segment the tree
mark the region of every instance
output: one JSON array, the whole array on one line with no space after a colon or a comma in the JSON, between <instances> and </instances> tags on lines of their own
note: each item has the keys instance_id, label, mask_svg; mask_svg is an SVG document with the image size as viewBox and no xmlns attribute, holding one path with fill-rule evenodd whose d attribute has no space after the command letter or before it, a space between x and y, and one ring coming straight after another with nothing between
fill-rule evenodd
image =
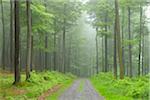
<instances>
[{"instance_id":1,"label":"tree","mask_svg":"<svg viewBox=\"0 0 150 100\"><path fill-rule=\"evenodd\" d=\"M131 16L130 18L131 14L130 7L128 7L128 28L129 42L129 63L130 73L130 77L132 77L132 53L131 48L132 50L131 41L131 24L130 26L131 22Z\"/></svg>"},{"instance_id":2,"label":"tree","mask_svg":"<svg viewBox=\"0 0 150 100\"><path fill-rule=\"evenodd\" d=\"M26 1L27 11L26 9L27 13L27 60L26 73L26 79L27 81L30 77L30 73L31 63L31 53L32 47L31 49L32 45L31 47L32 43L32 35L31 31L32 31L31 19L31 15L30 2L31 1L27 0Z\"/></svg>"},{"instance_id":3,"label":"tree","mask_svg":"<svg viewBox=\"0 0 150 100\"><path fill-rule=\"evenodd\" d=\"M119 64L120 68L120 79L123 79L124 77L124 69L123 64L122 61L123 63L122 56L122 49L120 35L120 26L119 17L119 13L118 0L115 0L115 30L117 43L118 57Z\"/></svg>"},{"instance_id":4,"label":"tree","mask_svg":"<svg viewBox=\"0 0 150 100\"><path fill-rule=\"evenodd\" d=\"M14 17L13 10L14 12L13 7L13 2L14 1L10 0L10 63L11 71L13 71L14 65L14 61L13 63L14 59L13 61L14 51L14 45L13 47L14 43L14 20L13 19Z\"/></svg>"},{"instance_id":5,"label":"tree","mask_svg":"<svg viewBox=\"0 0 150 100\"><path fill-rule=\"evenodd\" d=\"M98 57L99 59L98 50L98 28L96 28L96 39L95 37L96 45L96 71L97 75L99 71L98 72L99 68L98 70L99 65L99 61Z\"/></svg>"},{"instance_id":6,"label":"tree","mask_svg":"<svg viewBox=\"0 0 150 100\"><path fill-rule=\"evenodd\" d=\"M2 20L2 24L3 36L3 41L2 54L2 67L4 71L5 69L5 65L6 67L5 62L5 57L6 59L5 54L5 25L4 27L5 23L4 18L4 13L3 4L2 0L0 0L1 6L1 15L2 19L0 20Z\"/></svg>"},{"instance_id":7,"label":"tree","mask_svg":"<svg viewBox=\"0 0 150 100\"><path fill-rule=\"evenodd\" d=\"M66 17L65 19L66 13L66 4L64 2L64 13L63 26L63 71L65 74L66 68L65 70L66 66L66 48L65 44L66 34L66 25L65 27L66 23Z\"/></svg>"},{"instance_id":8,"label":"tree","mask_svg":"<svg viewBox=\"0 0 150 100\"><path fill-rule=\"evenodd\" d=\"M143 10L140 4L140 34L139 38L140 36L139 41L139 53L138 66L138 74L140 77L141 73L140 69L141 71L141 53L142 49L141 51L142 45L141 47L142 41L142 15L143 11L141 10Z\"/></svg>"},{"instance_id":9,"label":"tree","mask_svg":"<svg viewBox=\"0 0 150 100\"><path fill-rule=\"evenodd\" d=\"M19 47L20 43L19 39L20 29L20 23L19 19L20 21L19 12L20 11L19 9L20 7L19 6L19 2L20 1L16 0L14 2L14 17L15 31L15 44L14 59L14 65L15 69L14 67L14 72L15 76L14 74L15 80L13 84L16 84L20 82L20 74L19 59L19 51L20 53Z\"/></svg>"}]
</instances>

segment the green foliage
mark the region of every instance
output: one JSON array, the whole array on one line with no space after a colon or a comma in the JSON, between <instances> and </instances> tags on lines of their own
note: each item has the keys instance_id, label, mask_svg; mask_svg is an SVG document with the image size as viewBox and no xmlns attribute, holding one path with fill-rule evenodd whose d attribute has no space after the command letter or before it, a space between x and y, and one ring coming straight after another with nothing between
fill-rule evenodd
<instances>
[{"instance_id":1,"label":"green foliage","mask_svg":"<svg viewBox=\"0 0 150 100\"><path fill-rule=\"evenodd\" d=\"M91 79L93 83L96 88L101 94L102 95L108 100L117 100L115 99L122 100L126 100L141 99L148 100L148 96L150 89L148 88L150 84L149 83L149 77L150 79L149 75L140 77L134 78L131 79L127 77L122 80L115 80L112 75L111 73L99 73L99 74L92 77Z\"/></svg>"},{"instance_id":2,"label":"green foliage","mask_svg":"<svg viewBox=\"0 0 150 100\"><path fill-rule=\"evenodd\" d=\"M34 100L39 96L45 91L49 89L53 86L57 84L60 84L65 85L67 82L71 82L75 77L74 75L70 74L70 73L66 75L58 72L48 72L50 71L42 72L38 73L38 72L33 71L29 80L27 81L22 81L22 82L17 84L16 86L12 86L13 76L14 75L6 75L0 74L0 81L2 84L0 86L0 98L3 98L7 100L19 100L34 99ZM22 78L25 79L25 75L22 75Z\"/></svg>"}]
</instances>

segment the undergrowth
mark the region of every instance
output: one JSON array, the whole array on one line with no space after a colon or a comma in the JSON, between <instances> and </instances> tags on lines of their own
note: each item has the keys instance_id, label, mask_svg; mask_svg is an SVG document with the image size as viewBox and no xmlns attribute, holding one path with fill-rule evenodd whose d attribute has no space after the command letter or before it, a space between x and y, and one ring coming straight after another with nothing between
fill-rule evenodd
<instances>
[{"instance_id":1,"label":"undergrowth","mask_svg":"<svg viewBox=\"0 0 150 100\"><path fill-rule=\"evenodd\" d=\"M33 71L29 80L27 81L22 81L26 79L24 74L22 74L22 80L19 84L15 85L17 86L12 85L13 81L13 74L0 74L0 100L2 99L5 100L29 100L27 99L33 100L37 100L35 99L43 93L43 92L47 90L53 86L57 84L64 84L68 81L75 79L75 78L76 77L71 74L64 74L57 72L48 72L50 71L44 72L40 72L40 73Z\"/></svg>"},{"instance_id":2,"label":"undergrowth","mask_svg":"<svg viewBox=\"0 0 150 100\"><path fill-rule=\"evenodd\" d=\"M149 94L150 90L149 85L150 87L149 78L150 80L150 75L140 76L142 77L131 78L125 77L124 79L120 80L121 79L115 80L113 77L111 73L99 73L99 74L92 77L91 80L93 84L99 93L107 99L105 100L149 100Z\"/></svg>"}]
</instances>

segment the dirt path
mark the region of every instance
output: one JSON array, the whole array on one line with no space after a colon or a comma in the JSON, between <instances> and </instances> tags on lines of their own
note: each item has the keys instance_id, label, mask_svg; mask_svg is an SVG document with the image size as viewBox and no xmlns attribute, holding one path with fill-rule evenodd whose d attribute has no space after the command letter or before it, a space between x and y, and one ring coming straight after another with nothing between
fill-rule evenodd
<instances>
[{"instance_id":1,"label":"dirt path","mask_svg":"<svg viewBox=\"0 0 150 100\"><path fill-rule=\"evenodd\" d=\"M37 100L45 100L45 98L49 96L51 94L55 92L61 88L61 84L58 84L54 86L53 87L46 91L40 96L39 96Z\"/></svg>"},{"instance_id":2,"label":"dirt path","mask_svg":"<svg viewBox=\"0 0 150 100\"><path fill-rule=\"evenodd\" d=\"M97 93L93 87L89 80L85 79L78 79L80 80L76 80L73 85L62 94L59 98L59 100L104 100L104 98Z\"/></svg>"}]
</instances>

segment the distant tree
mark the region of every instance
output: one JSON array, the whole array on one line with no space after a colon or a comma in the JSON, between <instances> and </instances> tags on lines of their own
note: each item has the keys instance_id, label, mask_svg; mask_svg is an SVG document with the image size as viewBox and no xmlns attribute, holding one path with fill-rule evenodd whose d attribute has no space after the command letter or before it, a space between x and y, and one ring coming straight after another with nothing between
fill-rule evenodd
<instances>
[{"instance_id":1,"label":"distant tree","mask_svg":"<svg viewBox=\"0 0 150 100\"><path fill-rule=\"evenodd\" d=\"M98 72L99 68L98 70L99 65L99 61L98 57L99 59L98 48L98 28L96 28L96 35L95 39L96 43L96 71L97 75L99 71Z\"/></svg>"},{"instance_id":2,"label":"distant tree","mask_svg":"<svg viewBox=\"0 0 150 100\"><path fill-rule=\"evenodd\" d=\"M130 72L130 77L132 77L132 52L131 48L132 50L131 41L131 14L130 7L128 7L128 28L129 42L129 66L130 70L129 68Z\"/></svg>"}]
</instances>

